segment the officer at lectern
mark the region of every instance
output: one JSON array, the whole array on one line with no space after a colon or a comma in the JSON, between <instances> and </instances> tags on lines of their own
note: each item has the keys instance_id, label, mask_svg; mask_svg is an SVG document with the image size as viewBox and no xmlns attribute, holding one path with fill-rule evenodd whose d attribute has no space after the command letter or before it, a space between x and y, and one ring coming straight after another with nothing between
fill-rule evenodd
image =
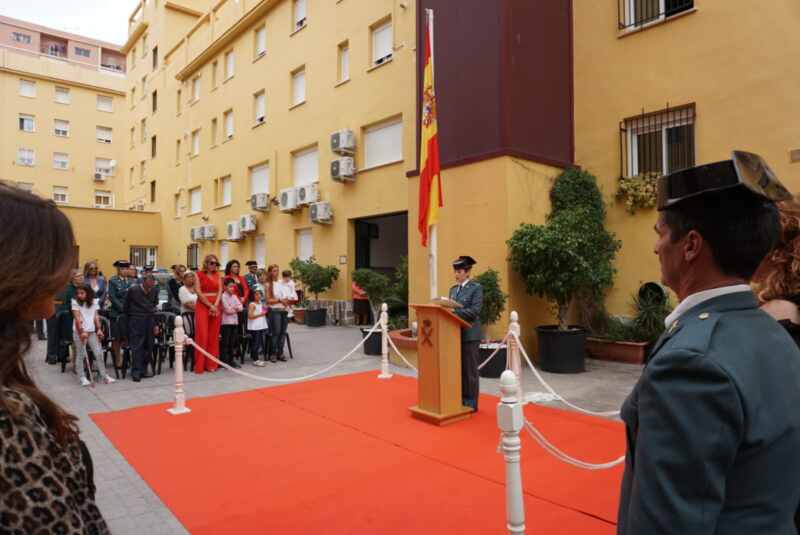
<instances>
[{"instance_id":1,"label":"officer at lectern","mask_svg":"<svg viewBox=\"0 0 800 535\"><path fill-rule=\"evenodd\" d=\"M480 313L482 308L483 295L482 286L470 279L470 271L476 262L471 256L461 256L453 262L454 276L456 283L449 291L449 298L462 306L453 309L454 313L471 325L467 328L461 328L461 346L462 404L477 411L478 407L479 391L478 359L481 334Z\"/></svg>"}]
</instances>

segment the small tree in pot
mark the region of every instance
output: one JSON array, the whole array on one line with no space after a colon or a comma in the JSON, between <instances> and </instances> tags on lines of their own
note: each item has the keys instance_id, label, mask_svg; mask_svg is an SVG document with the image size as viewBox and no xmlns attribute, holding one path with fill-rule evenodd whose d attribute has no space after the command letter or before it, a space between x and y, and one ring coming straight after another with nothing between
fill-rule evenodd
<instances>
[{"instance_id":1,"label":"small tree in pot","mask_svg":"<svg viewBox=\"0 0 800 535\"><path fill-rule=\"evenodd\" d=\"M508 296L501 291L499 271L489 268L473 280L482 286L483 294L483 302L480 316L480 320L484 329L498 321L504 310ZM506 354L506 347L501 347L493 359L480 370L480 376L496 378L505 370ZM484 332L484 340L480 346L480 357L482 362L492 354L499 346L495 343L490 343Z\"/></svg>"},{"instance_id":2,"label":"small tree in pot","mask_svg":"<svg viewBox=\"0 0 800 535\"><path fill-rule=\"evenodd\" d=\"M366 293L375 319L379 317L381 304L387 301L391 294L391 284L389 278L385 275L371 269L363 268L353 271L353 282L361 288ZM382 350L380 333L376 330L366 341L364 345L364 353L368 355L381 355ZM362 336L366 336L370 329L361 328Z\"/></svg>"},{"instance_id":3,"label":"small tree in pot","mask_svg":"<svg viewBox=\"0 0 800 535\"><path fill-rule=\"evenodd\" d=\"M315 259L312 257L305 261L297 258L291 261L290 265L292 269L297 275L298 280L302 283L306 291L314 295L313 306L307 309L305 315L305 319L306 325L314 327L326 325L327 309L320 308L319 299L319 294L327 291L332 287L334 282L338 279L340 271L337 267L331 265L327 266L323 266L317 263Z\"/></svg>"}]
</instances>

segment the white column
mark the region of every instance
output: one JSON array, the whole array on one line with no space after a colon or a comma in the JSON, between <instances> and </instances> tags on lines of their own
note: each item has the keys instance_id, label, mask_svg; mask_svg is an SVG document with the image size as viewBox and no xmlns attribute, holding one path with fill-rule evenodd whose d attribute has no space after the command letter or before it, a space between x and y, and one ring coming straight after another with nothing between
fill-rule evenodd
<instances>
[{"instance_id":1,"label":"white column","mask_svg":"<svg viewBox=\"0 0 800 535\"><path fill-rule=\"evenodd\" d=\"M513 371L507 369L500 377L501 400L497 407L497 416L498 426L502 434L501 447L505 462L506 484L506 508L508 533L513 535L525 533L525 518L520 461L521 442L519 436L524 420L522 406L516 396L518 389L517 378Z\"/></svg>"},{"instance_id":2,"label":"white column","mask_svg":"<svg viewBox=\"0 0 800 535\"><path fill-rule=\"evenodd\" d=\"M166 411L172 414L177 415L192 412L185 404L184 380L183 375L184 371L183 366L183 361L184 345L187 339L183 327L183 320L181 316L176 316L173 342L175 351L175 405Z\"/></svg>"},{"instance_id":3,"label":"white column","mask_svg":"<svg viewBox=\"0 0 800 535\"><path fill-rule=\"evenodd\" d=\"M388 335L388 305L384 302L381 306L380 322L381 330L382 351L381 364L381 371L377 378L382 379L387 379L393 377L389 370L389 356L388 349L389 351Z\"/></svg>"},{"instance_id":4,"label":"white column","mask_svg":"<svg viewBox=\"0 0 800 535\"><path fill-rule=\"evenodd\" d=\"M510 368L519 380L518 385L517 397L520 403L525 404L525 397L523 387L523 378L521 356L519 346L517 340L521 333L521 330L518 319L518 312L512 311L510 315L509 332L517 336L509 336L508 343L508 351L510 351Z\"/></svg>"}]
</instances>

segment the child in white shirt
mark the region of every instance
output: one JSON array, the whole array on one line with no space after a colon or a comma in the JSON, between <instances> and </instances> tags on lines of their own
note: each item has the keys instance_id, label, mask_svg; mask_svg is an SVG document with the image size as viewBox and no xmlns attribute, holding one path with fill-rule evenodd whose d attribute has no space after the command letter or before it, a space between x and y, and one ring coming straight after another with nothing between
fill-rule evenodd
<instances>
[{"instance_id":1,"label":"child in white shirt","mask_svg":"<svg viewBox=\"0 0 800 535\"><path fill-rule=\"evenodd\" d=\"M75 297L71 301L71 308L74 320L73 338L76 355L76 367L79 371L80 381L81 386L90 386L91 382L85 370L91 370L86 348L88 344L95 358L95 363L102 377L107 384L115 382L113 378L108 375L105 367L102 348L100 342L103 336L98 315L99 306L94 296L94 291L90 285L82 285L76 289Z\"/></svg>"}]
</instances>

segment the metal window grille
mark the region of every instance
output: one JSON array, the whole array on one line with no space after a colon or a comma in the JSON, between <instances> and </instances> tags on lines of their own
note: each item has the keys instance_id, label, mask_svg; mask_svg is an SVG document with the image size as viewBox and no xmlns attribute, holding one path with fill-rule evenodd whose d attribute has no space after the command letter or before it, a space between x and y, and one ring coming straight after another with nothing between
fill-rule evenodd
<instances>
[{"instance_id":1,"label":"metal window grille","mask_svg":"<svg viewBox=\"0 0 800 535\"><path fill-rule=\"evenodd\" d=\"M199 259L199 246L196 244L192 244L187 247L187 258L186 263L188 268L194 270L198 269Z\"/></svg>"},{"instance_id":2,"label":"metal window grille","mask_svg":"<svg viewBox=\"0 0 800 535\"><path fill-rule=\"evenodd\" d=\"M694 127L696 115L694 104L672 108L668 105L665 109L647 113L643 109L640 115L624 119L620 124L620 172L622 177L630 177L646 173L666 174L695 165L695 138Z\"/></svg>"},{"instance_id":3,"label":"metal window grille","mask_svg":"<svg viewBox=\"0 0 800 535\"><path fill-rule=\"evenodd\" d=\"M620 30L625 30L640 27L650 23L655 22L691 9L694 7L694 0L618 0L618 25Z\"/></svg>"},{"instance_id":4,"label":"metal window grille","mask_svg":"<svg viewBox=\"0 0 800 535\"><path fill-rule=\"evenodd\" d=\"M155 265L157 256L157 247L141 246L130 246L130 260L131 264L137 267L141 267L147 265Z\"/></svg>"}]
</instances>

